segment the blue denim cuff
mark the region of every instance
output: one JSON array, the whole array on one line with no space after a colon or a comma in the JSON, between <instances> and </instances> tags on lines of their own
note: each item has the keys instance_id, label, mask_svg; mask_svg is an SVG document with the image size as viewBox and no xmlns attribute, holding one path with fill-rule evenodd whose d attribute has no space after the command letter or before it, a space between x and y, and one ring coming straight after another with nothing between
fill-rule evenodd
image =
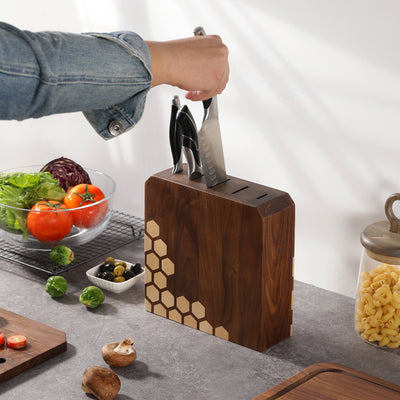
<instances>
[{"instance_id":1,"label":"blue denim cuff","mask_svg":"<svg viewBox=\"0 0 400 400\"><path fill-rule=\"evenodd\" d=\"M89 35L99 38L114 41L120 45L136 59L135 65L141 65L143 70L138 72L144 77L142 82L139 81L135 88L135 92L130 98L123 102L102 110L97 110L85 111L84 115L96 131L105 139L109 139L119 135L134 127L141 117L143 113L147 94L151 87L152 76L151 69L151 56L147 45L141 37L135 33L131 32L114 32L109 34L89 33Z\"/></svg>"}]
</instances>

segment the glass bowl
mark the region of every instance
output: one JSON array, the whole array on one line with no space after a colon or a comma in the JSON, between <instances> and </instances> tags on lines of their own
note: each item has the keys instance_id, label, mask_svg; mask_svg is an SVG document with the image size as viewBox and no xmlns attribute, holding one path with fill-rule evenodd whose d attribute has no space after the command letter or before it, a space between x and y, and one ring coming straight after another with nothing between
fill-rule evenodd
<instances>
[{"instance_id":1,"label":"glass bowl","mask_svg":"<svg viewBox=\"0 0 400 400\"><path fill-rule=\"evenodd\" d=\"M107 204L107 209L103 219L96 225L88 228L84 228L73 225L71 232L61 240L54 242L47 242L41 241L30 234L25 238L21 231L10 229L0 217L0 239L4 240L10 243L30 249L48 250L57 245L61 244L72 248L86 243L92 240L105 230L111 217L113 199L116 187L114 180L106 174L89 168L84 168L89 175L92 184L101 189L105 196L102 200L92 204L64 211L63 210L37 211L43 213L83 211L86 210L89 212L103 203ZM19 208L6 205L0 202L0 216L6 211L16 212L21 215L26 220L30 209ZM42 166L26 166L11 169L3 170L0 173L24 172L23 173L39 172Z\"/></svg>"}]
</instances>

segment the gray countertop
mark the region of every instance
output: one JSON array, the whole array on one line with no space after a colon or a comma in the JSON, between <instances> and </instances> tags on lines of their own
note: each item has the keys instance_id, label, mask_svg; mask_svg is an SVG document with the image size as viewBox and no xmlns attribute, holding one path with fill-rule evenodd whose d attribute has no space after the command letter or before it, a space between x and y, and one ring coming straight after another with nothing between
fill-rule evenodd
<instances>
[{"instance_id":1,"label":"gray countertop","mask_svg":"<svg viewBox=\"0 0 400 400\"><path fill-rule=\"evenodd\" d=\"M301 282L295 282L293 336L263 352L257 352L168 320L144 311L144 285L143 281L127 292L120 294L106 293L105 304L91 311L79 303L79 295L82 289L90 284L85 275L86 270L93 266L96 262L81 266L63 274L69 282L68 294L59 299L53 299L44 290L46 274L0 259L0 307L66 332L68 345L67 351L11 379L0 384L0 398L9 400L54 398L62 400L90 398L81 390L82 373L87 367L97 365L107 367L101 356L101 348L105 343L118 341L128 336L134 337L138 358L131 366L114 370L121 378L121 389L117 399L124 400L171 399L175 400L230 399L251 399L314 363L327 362L336 362L400 385L400 352L381 349L365 343L356 335L353 326L354 300ZM138 240L109 255L144 264L143 241Z\"/></svg>"}]
</instances>

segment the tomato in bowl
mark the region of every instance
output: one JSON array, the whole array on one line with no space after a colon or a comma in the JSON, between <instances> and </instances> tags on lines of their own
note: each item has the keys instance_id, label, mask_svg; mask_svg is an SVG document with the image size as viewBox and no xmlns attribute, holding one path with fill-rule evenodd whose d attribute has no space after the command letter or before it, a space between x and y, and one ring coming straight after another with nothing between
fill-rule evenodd
<instances>
[{"instance_id":1,"label":"tomato in bowl","mask_svg":"<svg viewBox=\"0 0 400 400\"><path fill-rule=\"evenodd\" d=\"M78 190L83 196L87 192L88 196L82 201L68 202L66 197L73 188L66 192L61 188L62 194L55 193L56 200L38 199L31 207L21 207L19 199L22 193L18 192L19 197L5 205L0 195L0 239L24 247L34 249L50 249L59 243L70 247L83 244L92 240L105 230L111 217L113 199L116 187L114 180L107 174L92 169L84 168L90 177L91 182ZM29 174L35 177L40 170L41 166L27 166L1 171L0 176L12 176L20 174L18 184L22 186L31 184L24 181L24 175ZM7 195L12 198L12 186ZM95 196L91 197L93 191L97 192ZM30 196L26 193L25 197Z\"/></svg>"}]
</instances>

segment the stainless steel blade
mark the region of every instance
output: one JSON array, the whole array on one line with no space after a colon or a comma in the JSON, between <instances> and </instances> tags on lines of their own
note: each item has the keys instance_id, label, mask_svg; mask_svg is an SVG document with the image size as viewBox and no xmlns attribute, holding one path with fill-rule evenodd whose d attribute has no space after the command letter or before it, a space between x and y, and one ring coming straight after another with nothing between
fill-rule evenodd
<instances>
[{"instance_id":1,"label":"stainless steel blade","mask_svg":"<svg viewBox=\"0 0 400 400\"><path fill-rule=\"evenodd\" d=\"M198 134L198 138L200 151L200 157L203 170L203 174L205 178L207 187L210 188L227 180L224 157L218 115L217 95L212 98L203 102L205 115L204 113L203 123ZM200 25L194 29L194 36L201 36L206 34L204 30Z\"/></svg>"},{"instance_id":2,"label":"stainless steel blade","mask_svg":"<svg viewBox=\"0 0 400 400\"><path fill-rule=\"evenodd\" d=\"M227 180L225 165L222 142L219 122L218 117L218 111L217 98L213 97L210 105L206 110L205 118L198 134L198 138L200 150L200 156L202 164L203 172L206 182L207 187L210 188Z\"/></svg>"}]
</instances>

